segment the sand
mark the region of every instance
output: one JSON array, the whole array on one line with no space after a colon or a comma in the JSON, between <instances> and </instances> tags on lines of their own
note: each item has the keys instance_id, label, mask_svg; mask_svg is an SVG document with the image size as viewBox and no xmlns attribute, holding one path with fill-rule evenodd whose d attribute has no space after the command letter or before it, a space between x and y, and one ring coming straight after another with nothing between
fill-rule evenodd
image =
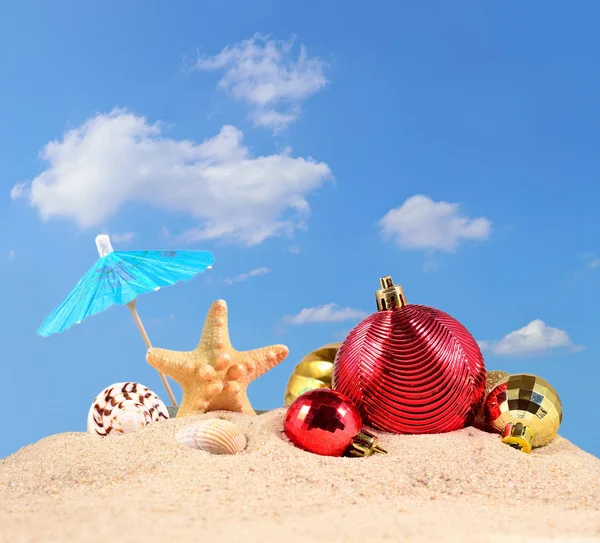
<instances>
[{"instance_id":1,"label":"sand","mask_svg":"<svg viewBox=\"0 0 600 543\"><path fill-rule=\"evenodd\" d=\"M378 433L389 454L360 459L320 457L297 449L288 442L281 430L286 409L278 409L259 416L220 412L156 423L135 434L102 439L81 432L52 436L26 447L0 462L0 541L13 543L40 542L203 542L297 542L360 543L379 541L541 542L545 541L600 542L600 461L560 437L529 456L500 443L497 435L470 428L444 435L398 436ZM177 445L173 436L179 428L199 420L220 417L233 421L245 429L249 440L247 449L237 456L218 456Z\"/></svg>"}]
</instances>

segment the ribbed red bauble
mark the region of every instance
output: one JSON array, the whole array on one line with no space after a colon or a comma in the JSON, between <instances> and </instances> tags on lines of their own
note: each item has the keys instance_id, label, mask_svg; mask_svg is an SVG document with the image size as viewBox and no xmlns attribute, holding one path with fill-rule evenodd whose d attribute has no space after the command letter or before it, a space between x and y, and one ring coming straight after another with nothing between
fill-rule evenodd
<instances>
[{"instance_id":1,"label":"ribbed red bauble","mask_svg":"<svg viewBox=\"0 0 600 543\"><path fill-rule=\"evenodd\" d=\"M470 424L483 399L486 377L485 363L477 342L462 324L444 312L426 306L407 304L402 287L394 285L390 275L380 279L381 289L376 291L378 311L358 324L349 334L337 352L332 372L332 388L341 392L356 404L365 424L386 432L421 434L454 431Z\"/></svg>"}]
</instances>

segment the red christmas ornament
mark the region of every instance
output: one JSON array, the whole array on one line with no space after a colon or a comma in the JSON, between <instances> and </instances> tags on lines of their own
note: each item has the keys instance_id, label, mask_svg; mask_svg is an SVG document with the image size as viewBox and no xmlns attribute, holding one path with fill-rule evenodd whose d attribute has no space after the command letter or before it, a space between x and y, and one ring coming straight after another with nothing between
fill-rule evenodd
<instances>
[{"instance_id":1,"label":"red christmas ornament","mask_svg":"<svg viewBox=\"0 0 600 543\"><path fill-rule=\"evenodd\" d=\"M362 422L358 409L352 402L341 393L328 389L314 389L301 395L289 406L284 423L284 431L289 440L296 446L310 452L326 456L342 456L346 451L355 456L368 456L376 452L385 453L378 445L378 441L376 437L365 431L361 432Z\"/></svg>"},{"instance_id":2,"label":"red christmas ornament","mask_svg":"<svg viewBox=\"0 0 600 543\"><path fill-rule=\"evenodd\" d=\"M462 324L444 312L426 306L407 304L401 286L394 285L390 276L380 279L381 289L376 292L379 311L359 323L349 334L337 352L332 373L332 388L344 394L357 406L365 424L384 431L401 434L439 433L457 430L471 423L483 398L486 379L485 364L477 342Z\"/></svg>"}]
</instances>

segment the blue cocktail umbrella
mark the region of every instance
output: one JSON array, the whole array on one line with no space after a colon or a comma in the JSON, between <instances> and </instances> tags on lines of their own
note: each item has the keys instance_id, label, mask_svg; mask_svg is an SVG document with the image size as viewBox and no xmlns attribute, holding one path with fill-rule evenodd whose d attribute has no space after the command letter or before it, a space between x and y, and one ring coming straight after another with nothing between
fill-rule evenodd
<instances>
[{"instance_id":1,"label":"blue cocktail umbrella","mask_svg":"<svg viewBox=\"0 0 600 543\"><path fill-rule=\"evenodd\" d=\"M60 333L115 304L124 305L131 311L147 347L151 349L151 344L136 309L136 297L140 294L158 290L162 287L189 280L206 269L210 269L214 263L214 256L208 251L114 251L108 236L100 235L95 239L100 258L82 278L61 304L48 316L36 333L45 337L56 333ZM161 378L173 405L178 405L164 375L159 372Z\"/></svg>"}]
</instances>

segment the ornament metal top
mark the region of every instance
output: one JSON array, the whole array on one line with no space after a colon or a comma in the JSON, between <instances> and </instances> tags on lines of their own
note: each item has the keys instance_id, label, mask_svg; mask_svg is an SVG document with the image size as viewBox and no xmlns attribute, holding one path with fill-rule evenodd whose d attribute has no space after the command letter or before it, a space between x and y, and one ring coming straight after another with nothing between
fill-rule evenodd
<instances>
[{"instance_id":1,"label":"ornament metal top","mask_svg":"<svg viewBox=\"0 0 600 543\"><path fill-rule=\"evenodd\" d=\"M486 421L500 433L503 442L525 453L530 453L532 448L544 446L555 437L562 421L562 406L560 398L556 390L545 380L537 376L528 374L515 374L500 380L486 398L484 409Z\"/></svg>"},{"instance_id":2,"label":"ornament metal top","mask_svg":"<svg viewBox=\"0 0 600 543\"><path fill-rule=\"evenodd\" d=\"M403 307L407 305L406 298L402 286L394 284L391 276L386 276L380 279L380 283L381 289L376 290L377 306L378 311L390 310Z\"/></svg>"},{"instance_id":3,"label":"ornament metal top","mask_svg":"<svg viewBox=\"0 0 600 543\"><path fill-rule=\"evenodd\" d=\"M378 311L361 322L351 331L337 352L332 373L332 387L349 397L357 406L366 425L391 433L435 433L453 431L471 424L483 398L486 376L484 360L476 341L463 325L447 314L434 308L407 303L402 287L394 284L390 275L380 279L381 288L376 291Z\"/></svg>"}]
</instances>

